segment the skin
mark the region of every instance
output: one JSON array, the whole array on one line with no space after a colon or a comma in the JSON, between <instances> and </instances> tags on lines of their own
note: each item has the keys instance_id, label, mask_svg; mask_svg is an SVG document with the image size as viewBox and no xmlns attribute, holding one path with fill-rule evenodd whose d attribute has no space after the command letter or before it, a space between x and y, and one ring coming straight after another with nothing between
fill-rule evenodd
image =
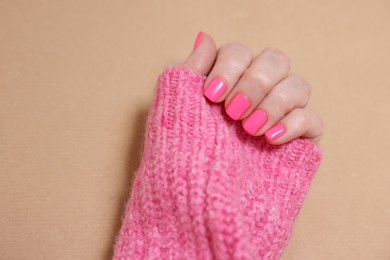
<instances>
[{"instance_id":1,"label":"skin","mask_svg":"<svg viewBox=\"0 0 390 260\"><path fill-rule=\"evenodd\" d=\"M319 142L323 132L323 120L314 112L305 108L310 98L311 88L308 82L296 74L289 74L290 68L290 59L284 52L275 48L266 48L256 56L249 48L238 42L234 42L223 45L217 49L214 41L210 35L204 33L201 41L185 61L183 65L207 76L205 87L216 77L222 78L227 83L227 88L223 95L215 103L223 103L226 108L233 97L238 93L244 94L250 101L250 108L238 119L243 122L257 108L266 112L268 117L267 121L253 136L262 136L275 124L280 123L285 126L285 133L273 141L266 139L269 143L276 145L287 143L298 137L302 137L314 142Z\"/></svg>"}]
</instances>

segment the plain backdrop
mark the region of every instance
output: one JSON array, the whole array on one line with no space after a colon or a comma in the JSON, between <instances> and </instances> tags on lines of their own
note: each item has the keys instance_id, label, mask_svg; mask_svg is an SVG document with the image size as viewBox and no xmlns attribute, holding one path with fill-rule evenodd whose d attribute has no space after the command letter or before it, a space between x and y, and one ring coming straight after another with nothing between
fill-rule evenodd
<instances>
[{"instance_id":1,"label":"plain backdrop","mask_svg":"<svg viewBox=\"0 0 390 260\"><path fill-rule=\"evenodd\" d=\"M1 0L0 6L0 259L110 259L124 206L129 194L131 177L139 164L145 123L157 76L167 66L181 63L192 49L196 34L202 30L212 35L218 45L237 40L258 52L269 46L278 47L291 55L292 71L306 78L312 84L312 97L308 107L321 115L325 123L325 133L320 143L324 151L324 157L309 194L297 220L292 238L284 255L283 260L340 259L390 259L390 74L390 0L345 1L264 0L232 1L181 1L81 0L53 1Z\"/></svg>"}]
</instances>

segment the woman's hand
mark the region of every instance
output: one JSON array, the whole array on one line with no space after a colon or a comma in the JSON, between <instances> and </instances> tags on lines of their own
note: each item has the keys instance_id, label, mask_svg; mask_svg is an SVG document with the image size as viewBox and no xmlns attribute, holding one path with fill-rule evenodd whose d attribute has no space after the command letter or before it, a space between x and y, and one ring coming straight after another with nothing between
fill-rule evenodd
<instances>
[{"instance_id":1,"label":"woman's hand","mask_svg":"<svg viewBox=\"0 0 390 260\"><path fill-rule=\"evenodd\" d=\"M250 134L256 136L264 135L269 143L279 145L290 141L301 136L318 143L323 131L323 123L317 114L305 108L309 100L310 94L310 85L300 76L293 74L289 74L290 66L290 61L288 56L280 50L275 48L267 48L255 57L250 49L240 43L235 42L226 44L217 49L213 39L207 34L200 32L195 42L194 49L183 65L207 76L204 92L206 98L215 103L224 102L226 112L233 120L241 120L243 128Z\"/></svg>"}]
</instances>

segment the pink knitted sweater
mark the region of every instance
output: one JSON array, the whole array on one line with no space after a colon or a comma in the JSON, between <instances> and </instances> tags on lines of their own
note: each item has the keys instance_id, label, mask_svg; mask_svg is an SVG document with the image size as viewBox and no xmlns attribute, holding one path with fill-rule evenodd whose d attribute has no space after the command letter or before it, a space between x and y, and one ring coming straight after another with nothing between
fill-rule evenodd
<instances>
[{"instance_id":1,"label":"pink knitted sweater","mask_svg":"<svg viewBox=\"0 0 390 260\"><path fill-rule=\"evenodd\" d=\"M183 67L178 66L166 70L159 78L152 106L148 116L144 148L141 165L135 174L131 195L126 207L121 228L116 240L114 259L279 259L291 235L293 223L299 211L321 159L321 150L319 146L305 139L296 139L289 143L279 146L270 145L261 137L253 137L246 133L239 122L231 120L225 113L222 105L209 103L203 95L204 76Z\"/></svg>"}]
</instances>

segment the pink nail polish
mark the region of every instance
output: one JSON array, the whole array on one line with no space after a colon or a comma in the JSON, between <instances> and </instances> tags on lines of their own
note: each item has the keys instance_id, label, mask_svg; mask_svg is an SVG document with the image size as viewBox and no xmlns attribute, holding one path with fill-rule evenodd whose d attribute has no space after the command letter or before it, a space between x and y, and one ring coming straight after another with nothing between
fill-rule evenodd
<instances>
[{"instance_id":1,"label":"pink nail polish","mask_svg":"<svg viewBox=\"0 0 390 260\"><path fill-rule=\"evenodd\" d=\"M204 34L201 30L198 34L194 44L194 49L196 49L200 43L203 37Z\"/></svg>"},{"instance_id":2,"label":"pink nail polish","mask_svg":"<svg viewBox=\"0 0 390 260\"><path fill-rule=\"evenodd\" d=\"M268 130L265 134L266 138L271 141L272 141L278 138L284 134L285 130L285 129L284 125L280 124L276 124Z\"/></svg>"},{"instance_id":3,"label":"pink nail polish","mask_svg":"<svg viewBox=\"0 0 390 260\"><path fill-rule=\"evenodd\" d=\"M253 135L254 134L265 124L268 118L266 112L262 111L264 110L256 109L250 116L243 121L243 128L249 133Z\"/></svg>"},{"instance_id":4,"label":"pink nail polish","mask_svg":"<svg viewBox=\"0 0 390 260\"><path fill-rule=\"evenodd\" d=\"M240 93L235 95L228 105L226 109L226 112L232 119L237 120L244 114L249 107L250 106L250 102L248 98Z\"/></svg>"},{"instance_id":5,"label":"pink nail polish","mask_svg":"<svg viewBox=\"0 0 390 260\"><path fill-rule=\"evenodd\" d=\"M209 83L204 92L204 94L210 101L215 102L222 96L226 89L226 84L223 80L218 77L216 77Z\"/></svg>"}]
</instances>

